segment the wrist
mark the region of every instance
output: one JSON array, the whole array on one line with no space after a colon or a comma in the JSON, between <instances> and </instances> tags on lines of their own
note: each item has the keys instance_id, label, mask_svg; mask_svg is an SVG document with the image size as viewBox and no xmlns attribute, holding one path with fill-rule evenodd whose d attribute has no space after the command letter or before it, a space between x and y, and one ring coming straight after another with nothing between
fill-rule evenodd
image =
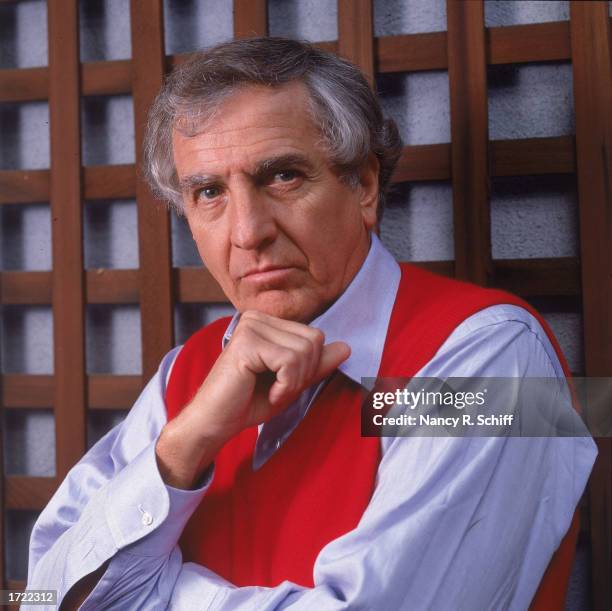
<instances>
[{"instance_id":1,"label":"wrist","mask_svg":"<svg viewBox=\"0 0 612 611\"><path fill-rule=\"evenodd\" d=\"M161 476L166 484L176 488L185 489L192 489L206 470L213 462L218 452L224 444L225 440L197 435L192 427L183 427L174 419L165 425L160 434L156 444L155 450L158 468Z\"/></svg>"}]
</instances>

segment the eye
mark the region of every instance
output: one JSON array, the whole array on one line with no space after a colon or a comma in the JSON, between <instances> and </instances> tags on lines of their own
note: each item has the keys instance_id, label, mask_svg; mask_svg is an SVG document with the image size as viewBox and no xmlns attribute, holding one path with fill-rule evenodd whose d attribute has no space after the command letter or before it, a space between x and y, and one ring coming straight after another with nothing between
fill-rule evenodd
<instances>
[{"instance_id":1,"label":"eye","mask_svg":"<svg viewBox=\"0 0 612 611\"><path fill-rule=\"evenodd\" d=\"M196 194L196 199L202 199L211 200L219 196L221 192L220 188L216 186L209 186L200 189Z\"/></svg>"},{"instance_id":2,"label":"eye","mask_svg":"<svg viewBox=\"0 0 612 611\"><path fill-rule=\"evenodd\" d=\"M280 182L290 182L298 177L298 172L294 170L283 170L274 174L274 179Z\"/></svg>"}]
</instances>

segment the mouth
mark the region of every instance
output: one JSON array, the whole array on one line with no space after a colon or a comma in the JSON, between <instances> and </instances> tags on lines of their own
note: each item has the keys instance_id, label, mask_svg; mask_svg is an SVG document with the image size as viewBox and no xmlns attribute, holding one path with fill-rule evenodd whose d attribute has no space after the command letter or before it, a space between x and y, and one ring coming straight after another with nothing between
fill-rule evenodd
<instances>
[{"instance_id":1,"label":"mouth","mask_svg":"<svg viewBox=\"0 0 612 611\"><path fill-rule=\"evenodd\" d=\"M241 276L241 280L256 284L265 284L281 282L285 280L288 276L296 270L296 268L291 266L271 266L273 265L251 270L250 270Z\"/></svg>"}]
</instances>

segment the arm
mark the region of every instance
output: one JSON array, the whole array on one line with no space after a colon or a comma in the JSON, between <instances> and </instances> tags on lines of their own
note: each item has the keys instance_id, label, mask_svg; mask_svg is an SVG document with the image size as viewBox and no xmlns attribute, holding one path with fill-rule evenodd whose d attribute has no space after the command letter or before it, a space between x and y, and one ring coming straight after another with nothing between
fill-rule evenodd
<instances>
[{"instance_id":1,"label":"arm","mask_svg":"<svg viewBox=\"0 0 612 611\"><path fill-rule=\"evenodd\" d=\"M35 525L31 540L28 584L30 588L57 588L61 608L76 608L85 600L83 607L101 608L114 604L138 606L139 582L143 582L160 594L155 606L166 603L181 567L181 555L176 543L187 521L199 503L211 479L213 456L225 440L251 424L264 420L271 410L279 410L316 377L326 377L348 354L348 347L339 343L323 346L322 334L296 322L278 321L284 327L296 328L308 337L316 337L316 342L307 341L300 336L259 325L256 333L234 332L238 337L218 361L215 375L209 376L193 403L176 419L167 424L164 401L166 373L175 354L168 356L123 423L108 434L72 469ZM147 558L137 563L136 576L132 570L133 556L120 553L141 539L140 554ZM271 368L276 374L262 391L255 382L258 373L266 374ZM259 344L260 350L252 350L252 344ZM250 317L244 316L243 330ZM130 575L130 580L121 579L125 573ZM238 363L231 360L238 354Z\"/></svg>"},{"instance_id":2,"label":"arm","mask_svg":"<svg viewBox=\"0 0 612 611\"><path fill-rule=\"evenodd\" d=\"M30 540L28 588L57 589L59 603L74 586L88 575L88 587L92 586L109 565L112 570L114 556L121 547L153 533L158 538L169 537L174 544L176 525L184 524L203 495L205 486L195 491L178 491L164 484L157 469L154 448L157 437L167 418L163 401L164 380L176 354L175 349L165 357L157 373L143 391L125 420L106 435L72 469L36 522ZM73 591L63 608L75 606L85 590L81 588ZM153 520L150 524L143 523L143 512L148 510Z\"/></svg>"}]
</instances>

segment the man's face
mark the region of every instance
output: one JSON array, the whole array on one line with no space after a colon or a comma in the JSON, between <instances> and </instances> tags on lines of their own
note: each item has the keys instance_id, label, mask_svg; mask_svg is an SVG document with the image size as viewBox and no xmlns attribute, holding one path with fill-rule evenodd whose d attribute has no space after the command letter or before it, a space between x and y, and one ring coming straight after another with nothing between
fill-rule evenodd
<instances>
[{"instance_id":1,"label":"man's face","mask_svg":"<svg viewBox=\"0 0 612 611\"><path fill-rule=\"evenodd\" d=\"M200 133L190 137L175 129L173 137L174 158L183 195L186 217L203 261L238 311L253 309L286 319L308 322L328 307L348 285L365 258L369 247L368 231L376 222L377 184L377 163L372 162L360 172L361 185L354 187L344 184L331 168L318 131L312 123L307 107L307 93L302 84L292 83L280 88L244 87L225 101Z\"/></svg>"}]
</instances>

